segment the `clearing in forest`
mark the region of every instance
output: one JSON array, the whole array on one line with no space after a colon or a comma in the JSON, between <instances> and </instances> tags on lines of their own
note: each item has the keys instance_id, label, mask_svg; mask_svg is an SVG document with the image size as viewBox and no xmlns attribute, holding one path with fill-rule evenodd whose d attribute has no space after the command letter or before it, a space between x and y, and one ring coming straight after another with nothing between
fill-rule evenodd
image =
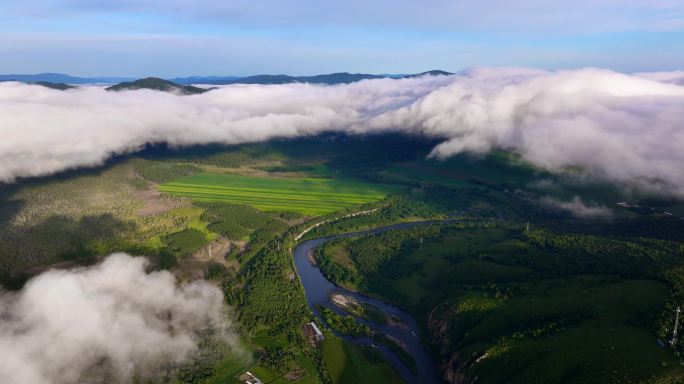
<instances>
[{"instance_id":1,"label":"clearing in forest","mask_svg":"<svg viewBox=\"0 0 684 384\"><path fill-rule=\"evenodd\" d=\"M388 186L352 180L325 178L312 178L306 177L296 178L258 177L228 174L201 173L163 184L158 187L160 191L205 202L223 202L249 205L264 211L274 211L297 212L308 215L320 215L364 204L383 200L393 189Z\"/></svg>"}]
</instances>

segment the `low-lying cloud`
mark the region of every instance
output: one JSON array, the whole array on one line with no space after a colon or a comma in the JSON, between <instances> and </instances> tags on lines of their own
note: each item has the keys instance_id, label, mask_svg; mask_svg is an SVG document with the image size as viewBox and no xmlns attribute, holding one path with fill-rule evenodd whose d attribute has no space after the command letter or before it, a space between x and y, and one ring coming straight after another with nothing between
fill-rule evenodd
<instances>
[{"instance_id":1,"label":"low-lying cloud","mask_svg":"<svg viewBox=\"0 0 684 384\"><path fill-rule=\"evenodd\" d=\"M542 206L552 209L569 213L575 217L587 219L607 219L613 216L612 211L608 208L604 206L593 204L587 204L578 196L576 196L572 199L568 201L561 200L547 196L540 199L539 202Z\"/></svg>"},{"instance_id":2,"label":"low-lying cloud","mask_svg":"<svg viewBox=\"0 0 684 384\"><path fill-rule=\"evenodd\" d=\"M207 282L200 281L178 286L171 273L166 271L145 273L146 259L133 257L123 254L114 254L98 265L87 268L48 271L30 280L20 292L3 294L0 298L0 373L3 383L20 384L48 383L61 384L92 381L103 382L128 382L135 375L153 374L160 368L182 363L196 351L198 332L211 328L224 332L226 344L231 342L222 293Z\"/></svg>"},{"instance_id":3,"label":"low-lying cloud","mask_svg":"<svg viewBox=\"0 0 684 384\"><path fill-rule=\"evenodd\" d=\"M484 153L499 148L517 151L528 161L553 171L568 167L581 167L594 176L618 183L684 195L684 128L684 86L657 81L668 77L662 74L649 79L644 75L628 75L597 69L550 72L526 69L494 69L469 70L458 75L395 80L382 79L335 86L299 84L277 85L237 85L224 87L201 95L181 96L145 90L114 93L93 86L64 92L18 83L0 83L0 180L10 181L18 177L44 175L74 167L98 165L114 154L136 151L148 143L167 143L177 146L208 143L234 144L336 131L357 134L386 131L406 132L444 139L433 151L433 157L444 158L463 152Z\"/></svg>"},{"instance_id":4,"label":"low-lying cloud","mask_svg":"<svg viewBox=\"0 0 684 384\"><path fill-rule=\"evenodd\" d=\"M656 81L680 85L684 85L684 71L672 71L670 72L652 72L636 73L633 75Z\"/></svg>"}]
</instances>

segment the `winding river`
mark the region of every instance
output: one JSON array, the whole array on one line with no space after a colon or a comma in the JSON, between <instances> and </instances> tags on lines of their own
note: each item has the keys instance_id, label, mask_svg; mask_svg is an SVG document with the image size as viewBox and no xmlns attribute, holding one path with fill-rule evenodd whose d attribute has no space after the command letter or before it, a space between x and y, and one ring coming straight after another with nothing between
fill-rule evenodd
<instances>
[{"instance_id":1,"label":"winding river","mask_svg":"<svg viewBox=\"0 0 684 384\"><path fill-rule=\"evenodd\" d=\"M395 338L401 341L415 359L417 364L417 375L413 375L410 371L393 352L383 345L374 345L372 340L368 338L358 338L342 335L343 338L362 344L373 345L380 349L389 362L395 367L407 383L413 383L428 384L441 382L436 365L418 338L419 328L415 319L408 313L386 302L338 286L328 280L315 265L310 262L308 255L314 250L327 242L338 239L371 235L394 230L434 224L444 224L452 221L424 221L394 224L358 232L327 236L302 242L295 247L293 252L296 269L305 290L307 301L317 317L324 323L315 307L316 304L320 304L342 315L349 314L331 302L330 294L337 293L352 297L361 303L368 303L378 308L385 313L400 318L408 327L402 327L377 324L355 316L359 322L367 325L374 330Z\"/></svg>"}]
</instances>

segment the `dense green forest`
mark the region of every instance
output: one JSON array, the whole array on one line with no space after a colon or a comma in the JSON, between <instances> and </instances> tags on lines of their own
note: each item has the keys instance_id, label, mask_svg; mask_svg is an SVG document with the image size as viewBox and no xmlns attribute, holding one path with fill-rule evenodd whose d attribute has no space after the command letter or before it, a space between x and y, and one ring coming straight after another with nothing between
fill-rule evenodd
<instances>
[{"instance_id":1,"label":"dense green forest","mask_svg":"<svg viewBox=\"0 0 684 384\"><path fill-rule=\"evenodd\" d=\"M394 231L368 237L339 240L326 246L318 255L319 265L329 277L339 282L388 299L412 312L424 322L436 354L448 362L451 372L477 377L483 382L558 382L563 378L572 382L615 382L619 380L646 381L660 371L670 372L663 377L673 379L682 374L680 356L682 349L668 350L666 345L672 336L675 309L682 301L681 273L684 262L684 248L681 242L639 237L613 237L572 233L558 233L542 228L528 230L510 222L472 221ZM575 345L583 335L591 335L591 339ZM648 361L643 359L644 352L650 356ZM545 355L551 351L558 356Z\"/></svg>"}]
</instances>

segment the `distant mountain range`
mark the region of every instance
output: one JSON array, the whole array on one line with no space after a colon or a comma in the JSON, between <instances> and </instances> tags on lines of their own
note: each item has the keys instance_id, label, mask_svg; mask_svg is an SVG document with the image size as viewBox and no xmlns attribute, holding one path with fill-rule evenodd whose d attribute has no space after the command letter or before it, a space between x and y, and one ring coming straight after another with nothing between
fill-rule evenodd
<instances>
[{"instance_id":1,"label":"distant mountain range","mask_svg":"<svg viewBox=\"0 0 684 384\"><path fill-rule=\"evenodd\" d=\"M130 79L118 82L121 78L110 77L90 78L75 77L63 74L49 73L30 75L0 75L0 82L7 81L16 81L38 85L58 90L67 90L73 88L77 85L94 84L108 84L117 83L106 88L107 91L119 91L145 89L176 93L186 95L198 94L206 92L214 88L201 88L190 84L220 85L235 84L282 84L299 83L326 84L330 85L339 84L347 84L367 79L392 78L392 79L417 77L427 75L436 76L453 74L439 70L434 70L417 74L405 75L382 75L339 73L310 76L262 75L243 77L224 77L216 76L202 77L198 76L173 79L169 80L153 77L134 80Z\"/></svg>"},{"instance_id":2,"label":"distant mountain range","mask_svg":"<svg viewBox=\"0 0 684 384\"><path fill-rule=\"evenodd\" d=\"M386 77L381 75L341 73L310 76L269 75L258 75L239 78L199 78L201 81L192 83L197 84L224 85L229 84L278 84L301 83L324 84L332 84L351 83L366 79L376 79ZM184 84L185 79L172 79L172 81ZM189 78L196 81L198 78Z\"/></svg>"},{"instance_id":3,"label":"distant mountain range","mask_svg":"<svg viewBox=\"0 0 684 384\"><path fill-rule=\"evenodd\" d=\"M215 76L207 77L197 77L175 78L170 80L179 84L204 84L215 85L238 84L281 84L298 83L327 84L331 85L338 84L347 84L368 79L391 78L407 78L425 75L452 75L448 72L439 70L434 70L417 74L403 75L395 75L355 74L344 72L310 76L269 75L259 75L243 77L219 77Z\"/></svg>"},{"instance_id":4,"label":"distant mountain range","mask_svg":"<svg viewBox=\"0 0 684 384\"><path fill-rule=\"evenodd\" d=\"M286 84L293 83L332 84L347 84L367 79L390 78L407 78L425 75L452 75L448 71L434 70L417 74L400 75L384 74L379 75L369 74L336 73L311 76L265 75L260 75L243 77L229 76L196 76L167 79L177 85L203 84L212 85L241 84ZM86 84L113 84L125 82L134 82L136 78L114 77L76 77L64 74L54 73L42 73L40 74L18 74L0 75L0 81L17 81L29 83L46 83L79 85Z\"/></svg>"},{"instance_id":5,"label":"distant mountain range","mask_svg":"<svg viewBox=\"0 0 684 384\"><path fill-rule=\"evenodd\" d=\"M42 73L38 74L16 74L0 75L0 81L17 81L31 83L45 82L52 83L77 84L109 84L135 80L135 78L117 77L76 77L64 74L54 73Z\"/></svg>"}]
</instances>

